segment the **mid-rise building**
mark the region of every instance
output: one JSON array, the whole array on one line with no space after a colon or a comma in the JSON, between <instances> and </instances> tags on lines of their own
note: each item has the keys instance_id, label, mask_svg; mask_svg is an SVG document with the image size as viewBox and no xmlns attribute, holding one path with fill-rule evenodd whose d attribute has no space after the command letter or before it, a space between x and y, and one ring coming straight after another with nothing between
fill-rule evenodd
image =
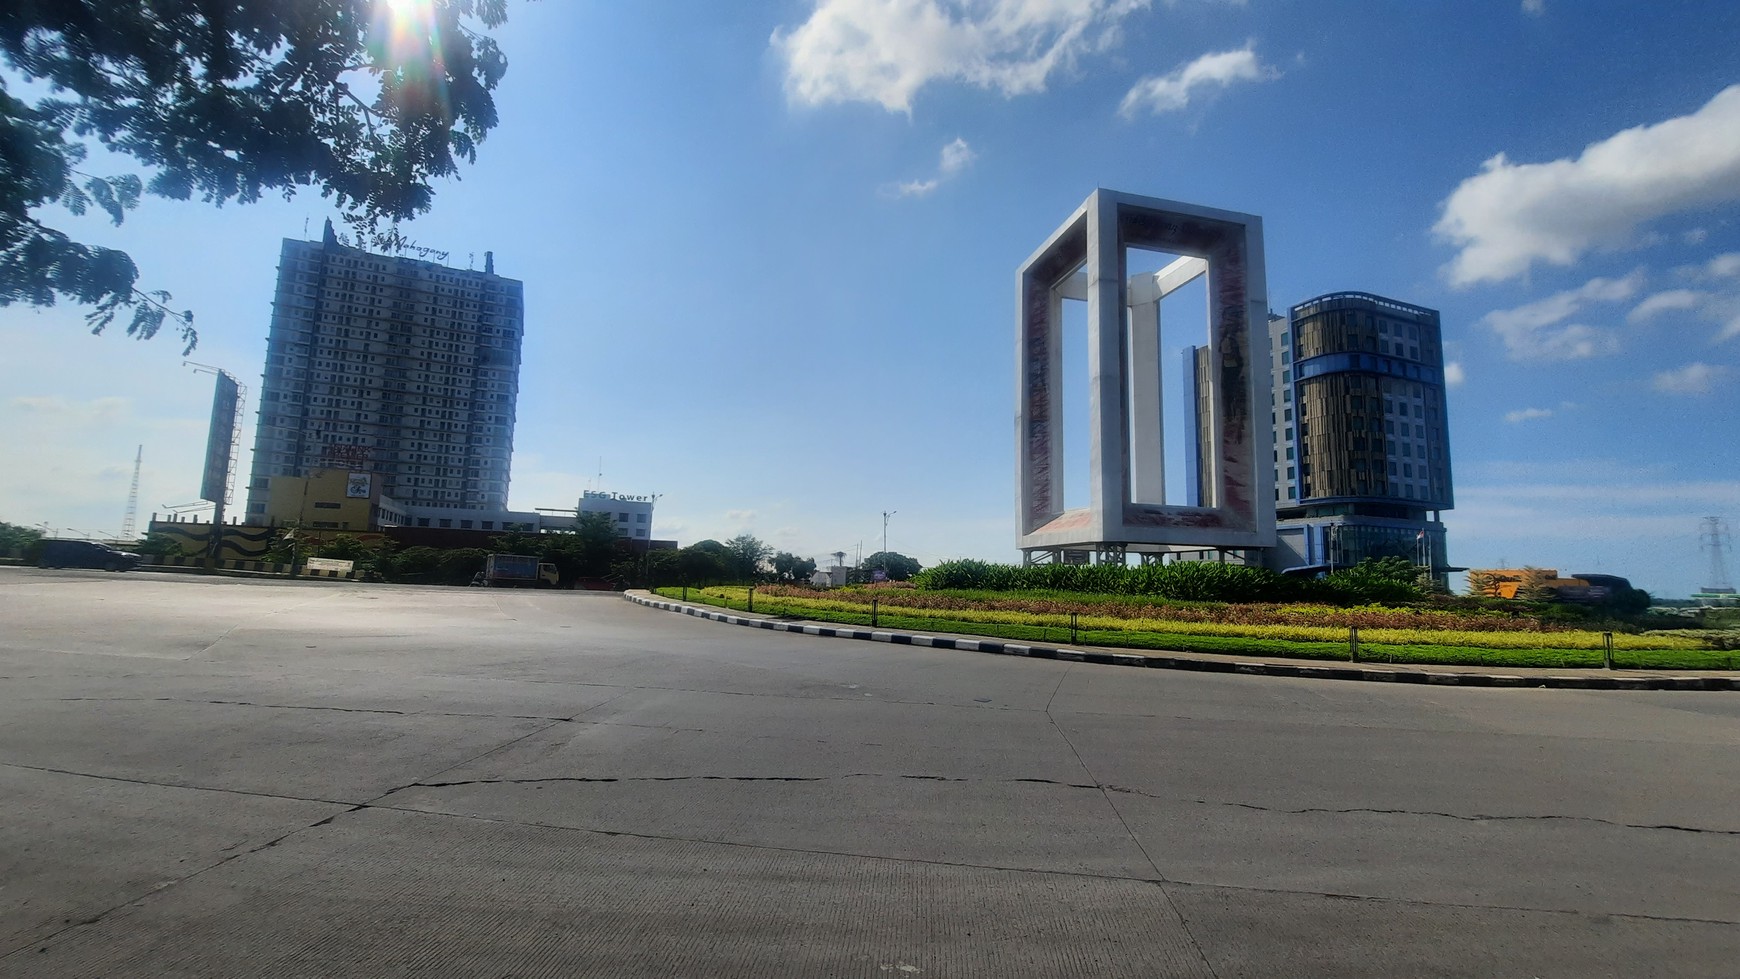
<instances>
[{"instance_id":1,"label":"mid-rise building","mask_svg":"<svg viewBox=\"0 0 1740 979\"><path fill-rule=\"evenodd\" d=\"M1441 511L1454 506L1441 326L1437 311L1365 293L1346 292L1320 296L1292 307L1289 317L1271 319L1271 348L1274 353L1276 482L1278 543L1272 564L1347 566L1370 557L1405 556L1443 577L1448 567Z\"/></svg>"},{"instance_id":2,"label":"mid-rise building","mask_svg":"<svg viewBox=\"0 0 1740 979\"><path fill-rule=\"evenodd\" d=\"M1345 567L1370 557L1401 556L1417 562L1442 580L1448 569L1441 511L1454 506L1439 313L1371 294L1348 292L1321 296L1293 306L1288 316L1271 315L1268 322L1277 544L1263 553L1243 555L1275 569ZM1200 445L1213 444L1202 405L1207 349L1185 350L1186 397L1192 401L1196 421L1190 430L1188 493L1193 504L1208 505L1199 488L1211 484Z\"/></svg>"},{"instance_id":3,"label":"mid-rise building","mask_svg":"<svg viewBox=\"0 0 1740 979\"><path fill-rule=\"evenodd\" d=\"M585 491L577 504L577 514L601 513L610 518L618 537L643 541L650 540L652 515L655 499L651 496L637 496L598 491Z\"/></svg>"},{"instance_id":4,"label":"mid-rise building","mask_svg":"<svg viewBox=\"0 0 1740 979\"><path fill-rule=\"evenodd\" d=\"M494 274L493 256L486 252L483 271L463 270L409 258L377 255L339 243L328 221L322 241L284 240L269 335L247 509L249 520L268 514L273 477L305 477L322 468L370 472L381 481L374 491L414 510L506 510L523 330L523 283Z\"/></svg>"}]
</instances>

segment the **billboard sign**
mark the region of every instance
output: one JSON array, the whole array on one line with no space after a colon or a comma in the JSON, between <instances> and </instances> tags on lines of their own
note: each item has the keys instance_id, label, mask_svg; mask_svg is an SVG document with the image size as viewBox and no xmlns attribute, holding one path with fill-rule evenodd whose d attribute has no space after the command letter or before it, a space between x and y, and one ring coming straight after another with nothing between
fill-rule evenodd
<instances>
[{"instance_id":1,"label":"billboard sign","mask_svg":"<svg viewBox=\"0 0 1740 979\"><path fill-rule=\"evenodd\" d=\"M228 488L232 449L235 441L235 426L239 395L237 380L227 374L219 373L217 377L208 435L208 442L200 498L220 505L227 502Z\"/></svg>"},{"instance_id":2,"label":"billboard sign","mask_svg":"<svg viewBox=\"0 0 1740 979\"><path fill-rule=\"evenodd\" d=\"M366 472L352 472L348 474L346 489L346 497L352 499L366 499L370 498L371 482L371 475Z\"/></svg>"}]
</instances>

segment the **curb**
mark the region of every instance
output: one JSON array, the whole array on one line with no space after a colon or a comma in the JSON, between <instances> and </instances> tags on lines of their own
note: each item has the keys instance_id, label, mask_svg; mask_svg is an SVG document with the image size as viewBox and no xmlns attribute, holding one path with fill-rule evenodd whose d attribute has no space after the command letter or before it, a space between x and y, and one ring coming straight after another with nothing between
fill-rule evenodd
<instances>
[{"instance_id":1,"label":"curb","mask_svg":"<svg viewBox=\"0 0 1740 979\"><path fill-rule=\"evenodd\" d=\"M746 616L625 592L627 600L643 606L741 626L813 636L885 642L895 644L1086 663L1214 673L1373 682L1486 687L1613 690L1670 690L1713 691L1740 690L1740 676L1651 676L1641 677L1503 674L1401 670L1328 665L1300 665L1264 662L1246 662L1089 651L992 640L960 638L817 625Z\"/></svg>"}]
</instances>

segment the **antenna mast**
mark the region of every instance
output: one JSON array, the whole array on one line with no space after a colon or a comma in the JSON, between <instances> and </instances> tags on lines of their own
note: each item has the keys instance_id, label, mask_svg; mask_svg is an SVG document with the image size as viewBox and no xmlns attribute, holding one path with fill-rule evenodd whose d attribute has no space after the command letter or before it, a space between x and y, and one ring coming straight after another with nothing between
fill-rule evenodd
<instances>
[{"instance_id":1,"label":"antenna mast","mask_svg":"<svg viewBox=\"0 0 1740 979\"><path fill-rule=\"evenodd\" d=\"M120 539L124 541L133 541L135 533L137 509L142 459L142 444L137 451L130 489L124 518L120 533Z\"/></svg>"}]
</instances>

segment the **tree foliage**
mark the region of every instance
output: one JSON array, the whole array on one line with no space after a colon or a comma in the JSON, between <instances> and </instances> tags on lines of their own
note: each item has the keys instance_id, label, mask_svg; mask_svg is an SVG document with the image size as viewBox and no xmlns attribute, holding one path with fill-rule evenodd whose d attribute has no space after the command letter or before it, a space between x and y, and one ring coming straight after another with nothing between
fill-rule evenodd
<instances>
[{"instance_id":1,"label":"tree foliage","mask_svg":"<svg viewBox=\"0 0 1740 979\"><path fill-rule=\"evenodd\" d=\"M543 550L519 553L540 553L543 559L555 564L562 579L585 578L604 578L610 576L617 553L617 532L609 514L597 512L578 512L573 532L555 535L541 535L533 540L545 542Z\"/></svg>"},{"instance_id":2,"label":"tree foliage","mask_svg":"<svg viewBox=\"0 0 1740 979\"><path fill-rule=\"evenodd\" d=\"M62 298L93 307L87 318L95 333L129 312L128 334L145 340L171 318L189 351L197 341L190 313L171 310L167 294L140 291L138 267L123 251L80 243L41 213L56 206L76 217L95 207L117 225L143 194L221 205L309 188L332 200L361 241L388 252L407 246L396 225L430 209L434 180L454 174L498 121L491 93L506 71L506 58L484 30L505 22L506 0L426 0L412 5L365 0L12 0L0 6L0 58L30 96L10 92L0 74L0 307L18 303L47 307ZM149 177L85 173L87 139L148 169Z\"/></svg>"},{"instance_id":3,"label":"tree foliage","mask_svg":"<svg viewBox=\"0 0 1740 979\"><path fill-rule=\"evenodd\" d=\"M1486 570L1475 569L1467 572L1467 592L1469 596L1490 598L1498 597L1498 577L1491 572Z\"/></svg>"},{"instance_id":4,"label":"tree foliage","mask_svg":"<svg viewBox=\"0 0 1740 979\"><path fill-rule=\"evenodd\" d=\"M701 586L726 580L729 572L726 547L716 540L706 539L679 550L678 564L679 582L697 586Z\"/></svg>"},{"instance_id":5,"label":"tree foliage","mask_svg":"<svg viewBox=\"0 0 1740 979\"><path fill-rule=\"evenodd\" d=\"M889 580L900 581L910 580L923 569L917 560L897 552L884 551L875 553L864 559L860 567L867 569L884 569Z\"/></svg>"},{"instance_id":6,"label":"tree foliage","mask_svg":"<svg viewBox=\"0 0 1740 979\"><path fill-rule=\"evenodd\" d=\"M1553 579L1546 570L1531 566L1527 566L1522 569L1515 595L1517 599L1527 601L1546 601L1554 598L1554 590L1546 584Z\"/></svg>"},{"instance_id":7,"label":"tree foliage","mask_svg":"<svg viewBox=\"0 0 1740 979\"><path fill-rule=\"evenodd\" d=\"M773 549L751 533L745 532L730 539L724 546L728 572L734 580L746 582L757 580L764 572L764 563L773 556Z\"/></svg>"},{"instance_id":8,"label":"tree foliage","mask_svg":"<svg viewBox=\"0 0 1740 979\"><path fill-rule=\"evenodd\" d=\"M6 552L16 550L21 551L41 539L42 535L40 531L35 528L0 521L0 552Z\"/></svg>"},{"instance_id":9,"label":"tree foliage","mask_svg":"<svg viewBox=\"0 0 1740 979\"><path fill-rule=\"evenodd\" d=\"M800 558L788 552L783 551L774 555L771 560L775 580L784 583L806 584L816 569L816 562L812 559Z\"/></svg>"}]
</instances>

